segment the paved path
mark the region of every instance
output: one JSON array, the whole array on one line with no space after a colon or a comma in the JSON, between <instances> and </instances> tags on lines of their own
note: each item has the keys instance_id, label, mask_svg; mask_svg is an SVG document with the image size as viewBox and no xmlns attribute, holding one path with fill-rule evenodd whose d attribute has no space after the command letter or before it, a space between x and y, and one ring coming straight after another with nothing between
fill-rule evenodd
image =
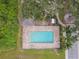
<instances>
[{"instance_id":1,"label":"paved path","mask_svg":"<svg viewBox=\"0 0 79 59\"><path fill-rule=\"evenodd\" d=\"M79 52L78 54L79 50L79 42L77 42L73 44L72 48L70 48L67 50L66 51L66 59L79 59Z\"/></svg>"}]
</instances>

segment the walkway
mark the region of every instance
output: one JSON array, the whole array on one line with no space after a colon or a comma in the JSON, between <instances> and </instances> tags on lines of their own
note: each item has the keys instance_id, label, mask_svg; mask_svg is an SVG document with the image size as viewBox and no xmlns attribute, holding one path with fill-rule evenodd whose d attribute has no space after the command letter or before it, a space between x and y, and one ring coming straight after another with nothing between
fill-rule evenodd
<instances>
[{"instance_id":1,"label":"walkway","mask_svg":"<svg viewBox=\"0 0 79 59\"><path fill-rule=\"evenodd\" d=\"M66 59L79 59L79 52L78 54L79 50L79 42L75 42L77 43L74 43L72 47L67 50L66 51Z\"/></svg>"}]
</instances>

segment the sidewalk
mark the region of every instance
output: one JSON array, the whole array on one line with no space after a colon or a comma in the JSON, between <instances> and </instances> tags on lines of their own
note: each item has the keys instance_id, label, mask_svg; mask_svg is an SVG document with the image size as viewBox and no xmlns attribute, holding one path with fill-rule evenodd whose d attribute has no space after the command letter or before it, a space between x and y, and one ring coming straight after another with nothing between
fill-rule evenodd
<instances>
[{"instance_id":1,"label":"sidewalk","mask_svg":"<svg viewBox=\"0 0 79 59\"><path fill-rule=\"evenodd\" d=\"M79 41L77 41L77 42L73 44L73 46L65 51L65 59L79 59Z\"/></svg>"}]
</instances>

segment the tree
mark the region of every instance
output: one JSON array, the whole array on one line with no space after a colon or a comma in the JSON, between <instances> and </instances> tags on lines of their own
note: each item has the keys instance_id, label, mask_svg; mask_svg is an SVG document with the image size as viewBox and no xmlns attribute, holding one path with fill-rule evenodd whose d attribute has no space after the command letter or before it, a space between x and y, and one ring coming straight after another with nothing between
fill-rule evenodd
<instances>
[{"instance_id":1,"label":"tree","mask_svg":"<svg viewBox=\"0 0 79 59\"><path fill-rule=\"evenodd\" d=\"M2 49L15 48L16 46L16 35L18 31L18 27L17 14L17 0L0 0L0 49Z\"/></svg>"},{"instance_id":2,"label":"tree","mask_svg":"<svg viewBox=\"0 0 79 59\"><path fill-rule=\"evenodd\" d=\"M39 20L44 20L50 16L53 17L57 11L58 12L60 11L58 10L63 8L63 5L61 4L57 4L57 0L53 1L55 0L34 0L28 1L30 0L25 0L25 2L23 6L23 13L24 17L29 18L33 18Z\"/></svg>"},{"instance_id":3,"label":"tree","mask_svg":"<svg viewBox=\"0 0 79 59\"><path fill-rule=\"evenodd\" d=\"M28 0L25 0L23 4L23 9L22 7L23 11L22 9L23 13L23 16L26 18L31 18L37 20L46 20L51 18L55 16L56 16L56 18L58 21L60 25L61 29L60 33L61 31L61 35L62 37L60 41L61 41L61 44L63 40L65 43L64 43L61 45L65 44L64 48L65 46L65 48L70 46L73 44L70 42L73 42L72 38L70 34L71 34L71 30L70 32L71 29L65 25L62 21L64 20L64 15L68 12L70 11L73 15L74 16L78 19L77 16L78 18L79 12L78 14L79 6L79 0L59 0L61 1L57 0L30 0L32 1ZM66 36L69 38L64 38L63 34L63 30L64 32L65 30L68 35ZM67 42L65 41L69 40L69 42ZM69 33L67 32L70 31Z\"/></svg>"}]
</instances>

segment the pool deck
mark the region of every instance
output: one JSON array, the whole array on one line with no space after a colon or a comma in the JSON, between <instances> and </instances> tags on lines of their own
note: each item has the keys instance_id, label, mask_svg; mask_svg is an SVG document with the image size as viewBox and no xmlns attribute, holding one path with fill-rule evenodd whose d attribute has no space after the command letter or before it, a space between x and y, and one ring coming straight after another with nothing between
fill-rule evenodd
<instances>
[{"instance_id":1,"label":"pool deck","mask_svg":"<svg viewBox=\"0 0 79 59\"><path fill-rule=\"evenodd\" d=\"M22 48L25 49L41 49L54 48L60 48L59 34L59 26L26 26L28 27L23 27L22 41ZM31 43L30 35L30 31L31 33L33 31L50 31L54 32L55 36L54 34L55 37L54 38L54 43Z\"/></svg>"}]
</instances>

